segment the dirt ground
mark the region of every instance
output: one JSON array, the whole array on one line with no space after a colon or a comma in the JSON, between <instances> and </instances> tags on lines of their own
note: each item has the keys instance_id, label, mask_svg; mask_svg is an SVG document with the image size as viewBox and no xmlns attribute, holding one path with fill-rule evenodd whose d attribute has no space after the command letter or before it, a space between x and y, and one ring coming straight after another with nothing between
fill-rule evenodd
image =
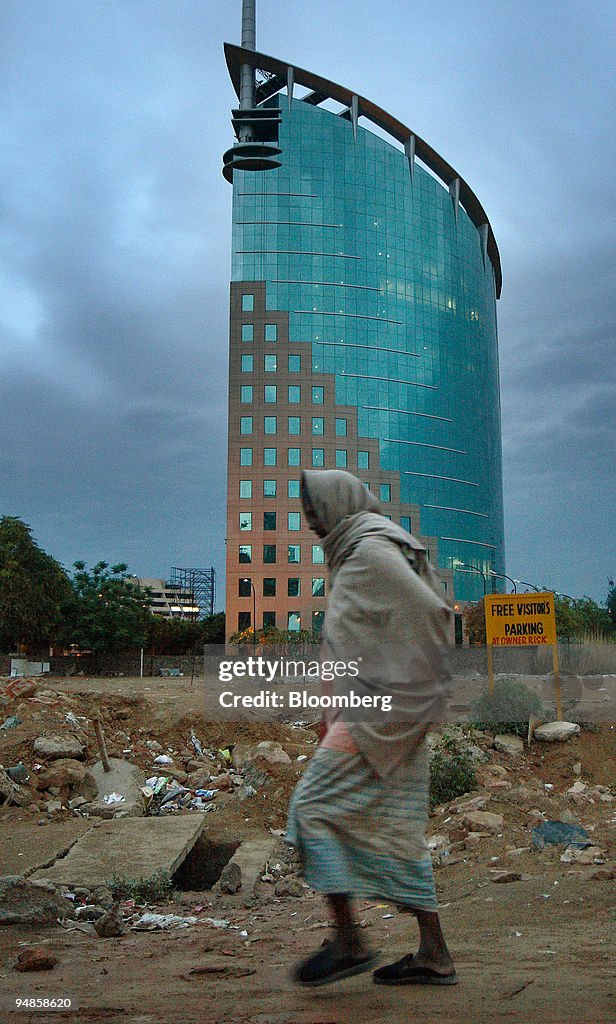
<instances>
[{"instance_id":1,"label":"dirt ground","mask_svg":"<svg viewBox=\"0 0 616 1024\"><path fill-rule=\"evenodd\" d=\"M491 752L489 765L481 773L481 793L489 793L489 810L504 815L503 835L486 837L473 847L457 846L435 873L443 927L456 963L461 984L450 988L412 986L394 989L373 985L369 974L313 991L298 990L288 979L293 962L315 949L329 933L327 910L322 898L305 888L302 898L275 897L272 886L262 882L255 897L244 900L205 893L182 893L164 910L197 915L197 925L164 933L131 932L108 940L82 931L14 926L0 927L0 1020L108 1022L194 1022L200 1024L342 1024L364 1022L501 1022L561 1024L612 1024L616 1020L615 881L592 878L597 867L561 862L562 846L510 856L508 850L530 846L531 812L536 809L557 820L565 809L575 813L604 852L605 867L613 867L616 850L616 800L568 796L567 791L578 777L616 793L616 729L604 722L598 731L586 731L566 744L535 744L521 759ZM130 736L131 759L145 768L151 761L147 738L178 750L186 748L192 726L208 748L260 738L278 740L294 759L291 765L268 765L269 782L252 799L241 801L222 793L218 813L205 815L206 834L224 841L283 828L288 797L304 766L296 757L314 750L315 733L308 727L275 722L207 722L197 681L191 688L190 679L45 680L46 703L21 702L22 725L0 739L0 764L32 763L32 739L61 728L67 712L87 716L101 709L111 752L123 755L121 734ZM14 871L19 853L31 846L50 844L77 827L68 810L49 819L40 800L29 807L0 807L0 876ZM387 962L416 949L417 930L413 917L382 901L359 901L356 918L365 928L365 939ZM14 969L15 957L24 944L51 949L59 961L52 971L19 975ZM72 1011L9 1013L10 1000L27 996L71 998ZM448 805L430 816L429 835L455 835L459 822ZM505 867L522 872L522 881L494 884L490 869ZM513 784L513 789L489 790L489 768ZM229 927L215 928L203 918L226 919Z\"/></svg>"}]
</instances>

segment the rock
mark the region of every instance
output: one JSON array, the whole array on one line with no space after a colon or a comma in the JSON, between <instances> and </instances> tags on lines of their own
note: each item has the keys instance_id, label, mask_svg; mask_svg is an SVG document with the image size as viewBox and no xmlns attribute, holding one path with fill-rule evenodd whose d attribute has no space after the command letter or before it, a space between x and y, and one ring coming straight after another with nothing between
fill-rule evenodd
<instances>
[{"instance_id":1,"label":"rock","mask_svg":"<svg viewBox=\"0 0 616 1024\"><path fill-rule=\"evenodd\" d=\"M227 791L231 789L233 784L229 774L223 774L210 779L210 787L219 791Z\"/></svg>"},{"instance_id":2,"label":"rock","mask_svg":"<svg viewBox=\"0 0 616 1024\"><path fill-rule=\"evenodd\" d=\"M492 870L490 876L491 881L495 883L504 883L520 881L522 877L521 873L519 872L508 870Z\"/></svg>"},{"instance_id":3,"label":"rock","mask_svg":"<svg viewBox=\"0 0 616 1024\"><path fill-rule=\"evenodd\" d=\"M98 920L105 914L105 910L101 907L93 904L87 904L75 908L75 916L77 920L91 922Z\"/></svg>"},{"instance_id":4,"label":"rock","mask_svg":"<svg viewBox=\"0 0 616 1024\"><path fill-rule=\"evenodd\" d=\"M46 809L48 814L53 814L61 812L63 808L63 803L59 800L53 800L46 803Z\"/></svg>"},{"instance_id":5,"label":"rock","mask_svg":"<svg viewBox=\"0 0 616 1024\"><path fill-rule=\"evenodd\" d=\"M53 925L59 917L72 916L72 908L69 901L60 896L52 884L45 882L31 882L23 879L19 876L5 876L0 879L0 925Z\"/></svg>"},{"instance_id":6,"label":"rock","mask_svg":"<svg viewBox=\"0 0 616 1024\"><path fill-rule=\"evenodd\" d=\"M581 821L578 815L573 812L567 808L562 812L560 816L560 820L567 824L577 825L581 825Z\"/></svg>"},{"instance_id":7,"label":"rock","mask_svg":"<svg viewBox=\"0 0 616 1024\"><path fill-rule=\"evenodd\" d=\"M114 904L104 915L94 922L94 926L95 930L100 937L117 937L123 935L126 930L119 905Z\"/></svg>"},{"instance_id":8,"label":"rock","mask_svg":"<svg viewBox=\"0 0 616 1024\"><path fill-rule=\"evenodd\" d=\"M274 892L277 897L292 897L299 898L303 896L303 885L298 879L286 877L279 880L275 885Z\"/></svg>"},{"instance_id":9,"label":"rock","mask_svg":"<svg viewBox=\"0 0 616 1024\"><path fill-rule=\"evenodd\" d=\"M488 779L484 784L485 789L496 792L498 791L505 792L511 790L512 784L506 780L496 779Z\"/></svg>"},{"instance_id":10,"label":"rock","mask_svg":"<svg viewBox=\"0 0 616 1024\"><path fill-rule=\"evenodd\" d=\"M68 759L85 760L85 749L81 742L72 734L68 733L62 736L56 735L38 737L34 742L33 748L36 756L42 760L53 761L60 759Z\"/></svg>"},{"instance_id":11,"label":"rock","mask_svg":"<svg viewBox=\"0 0 616 1024\"><path fill-rule=\"evenodd\" d=\"M589 876L589 880L608 881L616 880L616 867L602 867L592 872Z\"/></svg>"},{"instance_id":12,"label":"rock","mask_svg":"<svg viewBox=\"0 0 616 1024\"><path fill-rule=\"evenodd\" d=\"M524 744L520 737L513 735L496 735L493 744L495 750L511 756L518 756L522 754L524 750Z\"/></svg>"},{"instance_id":13,"label":"rock","mask_svg":"<svg viewBox=\"0 0 616 1024\"><path fill-rule=\"evenodd\" d=\"M531 847L520 847L506 850L504 856L507 858L520 856L526 853L531 852Z\"/></svg>"},{"instance_id":14,"label":"rock","mask_svg":"<svg viewBox=\"0 0 616 1024\"><path fill-rule=\"evenodd\" d=\"M462 814L475 811L482 811L488 804L490 800L490 796L481 795L469 798L467 797L460 798L450 805L450 809L453 814Z\"/></svg>"},{"instance_id":15,"label":"rock","mask_svg":"<svg viewBox=\"0 0 616 1024\"><path fill-rule=\"evenodd\" d=\"M53 787L76 786L85 780L86 769L83 763L73 758L60 758L53 761L50 766L37 776L37 785L39 789L49 789Z\"/></svg>"},{"instance_id":16,"label":"rock","mask_svg":"<svg viewBox=\"0 0 616 1024\"><path fill-rule=\"evenodd\" d=\"M154 740L147 740L145 744L148 749L156 753L162 753L164 749L158 741Z\"/></svg>"},{"instance_id":17,"label":"rock","mask_svg":"<svg viewBox=\"0 0 616 1024\"><path fill-rule=\"evenodd\" d=\"M234 894L238 892L242 885L242 875L240 865L231 860L224 868L220 876L220 888L221 892L229 894Z\"/></svg>"},{"instance_id":18,"label":"rock","mask_svg":"<svg viewBox=\"0 0 616 1024\"><path fill-rule=\"evenodd\" d=\"M85 787L94 792L96 799L92 802L81 806L82 810L97 817L112 818L120 815L124 817L138 817L144 814L142 788L145 783L145 776L137 766L125 760L109 758L111 772L105 772L100 761L93 765L86 772L86 778L79 788L83 795ZM104 803L104 796L113 792L118 793L125 798L123 802L109 805Z\"/></svg>"},{"instance_id":19,"label":"rock","mask_svg":"<svg viewBox=\"0 0 616 1024\"><path fill-rule=\"evenodd\" d=\"M211 778L210 768L201 766L198 770L191 772L188 776L188 785L192 790L210 788L209 785Z\"/></svg>"},{"instance_id":20,"label":"rock","mask_svg":"<svg viewBox=\"0 0 616 1024\"><path fill-rule=\"evenodd\" d=\"M233 764L237 771L250 764L259 758L262 758L270 763L291 764L291 759L279 743L272 741L262 741L256 744L237 743L233 750Z\"/></svg>"},{"instance_id":21,"label":"rock","mask_svg":"<svg viewBox=\"0 0 616 1024\"><path fill-rule=\"evenodd\" d=\"M10 804L14 802L14 796L17 791L18 787L11 779L4 769L0 766L0 804L6 803Z\"/></svg>"},{"instance_id":22,"label":"rock","mask_svg":"<svg viewBox=\"0 0 616 1024\"><path fill-rule=\"evenodd\" d=\"M566 863L574 863L588 865L603 862L604 855L604 851L600 848L596 846L588 846L582 849L572 846L568 846L560 858L561 862Z\"/></svg>"},{"instance_id":23,"label":"rock","mask_svg":"<svg viewBox=\"0 0 616 1024\"><path fill-rule=\"evenodd\" d=\"M581 795L585 794L588 789L588 785L579 778L567 791L567 795Z\"/></svg>"},{"instance_id":24,"label":"rock","mask_svg":"<svg viewBox=\"0 0 616 1024\"><path fill-rule=\"evenodd\" d=\"M580 726L576 723L561 721L556 721L539 726L534 733L535 739L545 742L561 742L569 740L574 736L580 734Z\"/></svg>"},{"instance_id":25,"label":"rock","mask_svg":"<svg viewBox=\"0 0 616 1024\"><path fill-rule=\"evenodd\" d=\"M464 844L464 849L473 849L480 843L481 839L489 837L490 833L484 832L470 831L466 837Z\"/></svg>"},{"instance_id":26,"label":"rock","mask_svg":"<svg viewBox=\"0 0 616 1024\"><path fill-rule=\"evenodd\" d=\"M114 903L114 899L110 890L105 886L98 886L90 893L90 901L98 906L103 908L106 910L111 908Z\"/></svg>"},{"instance_id":27,"label":"rock","mask_svg":"<svg viewBox=\"0 0 616 1024\"><path fill-rule=\"evenodd\" d=\"M51 970L58 963L58 959L50 950L39 947L35 947L23 950L19 953L16 964L14 966L16 971L23 972L32 972L36 971Z\"/></svg>"},{"instance_id":28,"label":"rock","mask_svg":"<svg viewBox=\"0 0 616 1024\"><path fill-rule=\"evenodd\" d=\"M468 827L470 831L486 831L492 834L496 834L502 831L504 824L504 819L502 815L483 811L474 811L464 816L464 824Z\"/></svg>"},{"instance_id":29,"label":"rock","mask_svg":"<svg viewBox=\"0 0 616 1024\"><path fill-rule=\"evenodd\" d=\"M575 776L579 777L581 774L582 770L582 766L581 762L578 762L573 765L572 771Z\"/></svg>"},{"instance_id":30,"label":"rock","mask_svg":"<svg viewBox=\"0 0 616 1024\"><path fill-rule=\"evenodd\" d=\"M187 772L180 768L173 766L166 766L162 774L168 776L176 781L180 784L183 785L187 783L189 777ZM205 786L198 786L197 788L208 788Z\"/></svg>"}]
</instances>

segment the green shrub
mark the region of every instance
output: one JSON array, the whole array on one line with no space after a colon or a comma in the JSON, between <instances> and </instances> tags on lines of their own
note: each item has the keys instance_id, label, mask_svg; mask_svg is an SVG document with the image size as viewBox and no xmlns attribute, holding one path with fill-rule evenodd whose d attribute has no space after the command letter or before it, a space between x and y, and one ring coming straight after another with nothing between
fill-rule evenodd
<instances>
[{"instance_id":1,"label":"green shrub","mask_svg":"<svg viewBox=\"0 0 616 1024\"><path fill-rule=\"evenodd\" d=\"M137 904L165 902L169 900L173 891L173 883L169 875L165 872L159 872L147 878L136 879L118 875L114 875L110 882L108 882L108 887L116 901L128 899L134 899Z\"/></svg>"},{"instance_id":2,"label":"green shrub","mask_svg":"<svg viewBox=\"0 0 616 1024\"><path fill-rule=\"evenodd\" d=\"M541 719L545 715L543 703L539 694L529 687L509 676L495 682L493 692L485 691L471 703L472 723L475 728L499 734L511 734L526 737L529 719L533 716Z\"/></svg>"},{"instance_id":3,"label":"green shrub","mask_svg":"<svg viewBox=\"0 0 616 1024\"><path fill-rule=\"evenodd\" d=\"M442 740L433 748L430 764L430 806L434 807L450 801L471 791L476 786L476 777L473 756L462 739L444 733Z\"/></svg>"}]
</instances>

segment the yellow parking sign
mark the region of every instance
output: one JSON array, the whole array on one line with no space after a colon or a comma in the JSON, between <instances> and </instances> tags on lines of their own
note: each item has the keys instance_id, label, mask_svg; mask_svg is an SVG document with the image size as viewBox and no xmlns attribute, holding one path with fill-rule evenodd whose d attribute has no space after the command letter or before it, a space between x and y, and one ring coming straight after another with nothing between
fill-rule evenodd
<instances>
[{"instance_id":1,"label":"yellow parking sign","mask_svg":"<svg viewBox=\"0 0 616 1024\"><path fill-rule=\"evenodd\" d=\"M532 594L493 594L484 596L487 644L495 646L552 645L556 643L556 626L553 592L536 592Z\"/></svg>"}]
</instances>

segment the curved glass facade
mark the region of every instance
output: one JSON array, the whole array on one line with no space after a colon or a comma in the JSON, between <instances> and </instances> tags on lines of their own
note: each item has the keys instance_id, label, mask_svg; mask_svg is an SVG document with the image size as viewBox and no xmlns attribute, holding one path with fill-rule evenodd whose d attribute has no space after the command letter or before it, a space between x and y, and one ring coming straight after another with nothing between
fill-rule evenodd
<instances>
[{"instance_id":1,"label":"curved glass facade","mask_svg":"<svg viewBox=\"0 0 616 1024\"><path fill-rule=\"evenodd\" d=\"M233 280L237 295L231 317L230 482L234 446L247 445L236 426L237 413L252 415L260 435L262 412L276 413L274 405L291 398L290 388L325 386L319 425L316 406L290 421L291 405L263 427L270 454L276 436L283 488L286 499L287 447L299 446L300 465L344 466L370 482L378 495L396 503L393 517L429 541L431 556L451 588L452 569L456 600L478 600L483 594L482 573L504 572L500 412L494 271L482 248L481 233L446 187L416 161L412 176L406 153L382 138L331 111L302 100L293 100L289 111L285 102L278 137L280 168L266 171L235 171L233 178ZM230 483L230 531L238 506L248 512L250 501L237 505ZM240 406L235 390L252 386L252 402ZM257 308L246 309L250 281L256 284ZM253 342L241 341L248 321L253 324ZM252 356L252 370L239 368L243 356ZM487 590L502 589L494 577L488 580ZM259 466L265 457L257 444L254 457ZM227 571L234 571L234 540ZM285 521L291 505L280 505ZM306 529L302 544L313 543Z\"/></svg>"}]
</instances>

